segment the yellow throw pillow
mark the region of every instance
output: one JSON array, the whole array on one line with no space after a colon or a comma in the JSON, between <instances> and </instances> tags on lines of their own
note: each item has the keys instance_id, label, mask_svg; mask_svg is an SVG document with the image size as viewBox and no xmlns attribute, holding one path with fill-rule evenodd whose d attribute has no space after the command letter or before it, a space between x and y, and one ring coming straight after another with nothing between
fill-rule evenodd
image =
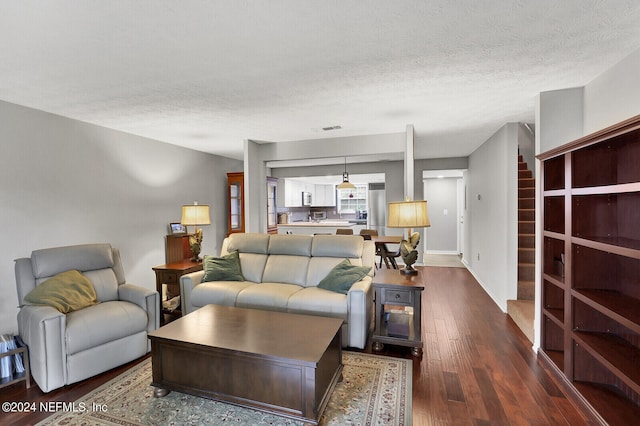
<instances>
[{"instance_id":1,"label":"yellow throw pillow","mask_svg":"<svg viewBox=\"0 0 640 426\"><path fill-rule=\"evenodd\" d=\"M97 303L97 297L94 286L89 279L76 270L70 270L56 275L44 281L24 297L24 303L31 305L47 305L55 308L62 313L67 313L93 305Z\"/></svg>"}]
</instances>

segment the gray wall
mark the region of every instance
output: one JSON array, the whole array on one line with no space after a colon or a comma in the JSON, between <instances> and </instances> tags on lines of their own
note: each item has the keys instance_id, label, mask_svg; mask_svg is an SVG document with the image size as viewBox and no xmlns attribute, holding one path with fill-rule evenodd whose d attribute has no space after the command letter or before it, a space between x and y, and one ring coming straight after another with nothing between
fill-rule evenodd
<instances>
[{"instance_id":1,"label":"gray wall","mask_svg":"<svg viewBox=\"0 0 640 426\"><path fill-rule=\"evenodd\" d=\"M428 212L431 226L427 228L425 237L426 249L429 252L452 253L457 253L457 228L458 224L457 211L457 182L460 178L430 178L424 180L424 190L425 198L428 203Z\"/></svg>"},{"instance_id":2,"label":"gray wall","mask_svg":"<svg viewBox=\"0 0 640 426\"><path fill-rule=\"evenodd\" d=\"M465 263L474 276L502 310L506 312L506 300L516 298L517 290L517 152L519 129L519 123L508 123L500 129L488 140L470 155L468 172L464 174L467 181L467 211L465 223Z\"/></svg>"},{"instance_id":3,"label":"gray wall","mask_svg":"<svg viewBox=\"0 0 640 426\"><path fill-rule=\"evenodd\" d=\"M242 169L242 162L182 148L0 101L0 216L4 229L0 246L0 333L12 333L17 331L16 317L18 305L12 259L29 256L32 250L48 247L99 242L108 242L121 249L127 281L155 289L155 279L152 267L165 262L165 238L168 223L180 221L181 205L195 202L211 204L212 225L203 227L204 241L202 253L218 253L220 244L226 233L226 171Z\"/></svg>"}]
</instances>

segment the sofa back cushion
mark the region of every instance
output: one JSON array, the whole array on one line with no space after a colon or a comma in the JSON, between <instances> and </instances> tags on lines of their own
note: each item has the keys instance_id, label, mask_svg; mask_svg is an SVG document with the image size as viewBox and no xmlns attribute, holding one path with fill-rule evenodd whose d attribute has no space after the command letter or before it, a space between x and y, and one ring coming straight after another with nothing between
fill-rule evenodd
<instances>
[{"instance_id":1,"label":"sofa back cushion","mask_svg":"<svg viewBox=\"0 0 640 426\"><path fill-rule=\"evenodd\" d=\"M313 243L311 249L311 256L320 257L355 258L361 258L363 253L364 239L358 235L317 235L313 237Z\"/></svg>"},{"instance_id":2,"label":"sofa back cushion","mask_svg":"<svg viewBox=\"0 0 640 426\"><path fill-rule=\"evenodd\" d=\"M122 265L116 265L113 250L110 244L87 244L73 246L50 248L33 251L31 257L31 264L36 285L61 272L72 270L78 270L91 281L95 289L98 302L117 300L118 296L118 279L114 270Z\"/></svg>"},{"instance_id":3,"label":"sofa back cushion","mask_svg":"<svg viewBox=\"0 0 640 426\"><path fill-rule=\"evenodd\" d=\"M307 273L309 261L309 257L305 256L281 255L269 255L265 267L262 282L294 284L303 286L306 282Z\"/></svg>"},{"instance_id":4,"label":"sofa back cushion","mask_svg":"<svg viewBox=\"0 0 640 426\"><path fill-rule=\"evenodd\" d=\"M222 257L223 256L235 251L239 253L242 272L245 280L253 282L262 282L262 277L268 255L269 238L269 234L249 233L237 233L231 235L224 240L221 252Z\"/></svg>"},{"instance_id":5,"label":"sofa back cushion","mask_svg":"<svg viewBox=\"0 0 640 426\"><path fill-rule=\"evenodd\" d=\"M307 235L285 235L275 234L270 236L269 242L268 253L271 255L280 255L303 256L307 257L311 256L313 236Z\"/></svg>"},{"instance_id":6,"label":"sofa back cushion","mask_svg":"<svg viewBox=\"0 0 640 426\"><path fill-rule=\"evenodd\" d=\"M236 233L230 235L224 242L222 255L225 255L234 251L238 251L240 253L244 253L267 254L269 245L270 235L268 234L252 233Z\"/></svg>"},{"instance_id":7,"label":"sofa back cushion","mask_svg":"<svg viewBox=\"0 0 640 426\"><path fill-rule=\"evenodd\" d=\"M238 251L240 256L242 272L246 280L259 283L276 282L299 285L307 287L316 285L340 262L348 258L352 265L363 266L363 256L365 244L364 239L358 235L345 236L325 235L301 235L244 233L232 234L224 240L220 255L225 255L233 251ZM373 252L369 263L373 265Z\"/></svg>"}]
</instances>

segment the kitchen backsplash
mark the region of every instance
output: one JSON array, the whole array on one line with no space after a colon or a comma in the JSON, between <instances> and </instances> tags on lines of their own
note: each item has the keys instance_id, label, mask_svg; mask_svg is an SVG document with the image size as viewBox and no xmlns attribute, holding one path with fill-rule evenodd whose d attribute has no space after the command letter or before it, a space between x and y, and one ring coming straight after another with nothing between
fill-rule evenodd
<instances>
[{"instance_id":1,"label":"kitchen backsplash","mask_svg":"<svg viewBox=\"0 0 640 426\"><path fill-rule=\"evenodd\" d=\"M289 222L304 221L308 221L313 212L325 212L327 220L343 219L348 220L356 219L356 214L338 214L336 207L286 207L282 208L278 208L277 213L288 213L289 217L288 218Z\"/></svg>"}]
</instances>

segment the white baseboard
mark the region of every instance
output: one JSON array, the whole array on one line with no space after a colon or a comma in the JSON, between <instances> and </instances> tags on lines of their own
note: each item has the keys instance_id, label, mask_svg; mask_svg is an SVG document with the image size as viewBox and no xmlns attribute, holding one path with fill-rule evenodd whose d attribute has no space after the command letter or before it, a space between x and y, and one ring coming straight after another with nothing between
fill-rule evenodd
<instances>
[{"instance_id":1,"label":"white baseboard","mask_svg":"<svg viewBox=\"0 0 640 426\"><path fill-rule=\"evenodd\" d=\"M433 250L428 250L424 253L427 254L435 254L454 255L459 255L461 254L456 251L451 251Z\"/></svg>"},{"instance_id":2,"label":"white baseboard","mask_svg":"<svg viewBox=\"0 0 640 426\"><path fill-rule=\"evenodd\" d=\"M491 292L487 290L487 287L478 276L474 273L473 269L469 267L468 263L463 260L462 262L466 267L467 269L472 275L480 285L483 289L489 296L503 313L507 314L507 309L506 305L503 306L494 296Z\"/></svg>"}]
</instances>

